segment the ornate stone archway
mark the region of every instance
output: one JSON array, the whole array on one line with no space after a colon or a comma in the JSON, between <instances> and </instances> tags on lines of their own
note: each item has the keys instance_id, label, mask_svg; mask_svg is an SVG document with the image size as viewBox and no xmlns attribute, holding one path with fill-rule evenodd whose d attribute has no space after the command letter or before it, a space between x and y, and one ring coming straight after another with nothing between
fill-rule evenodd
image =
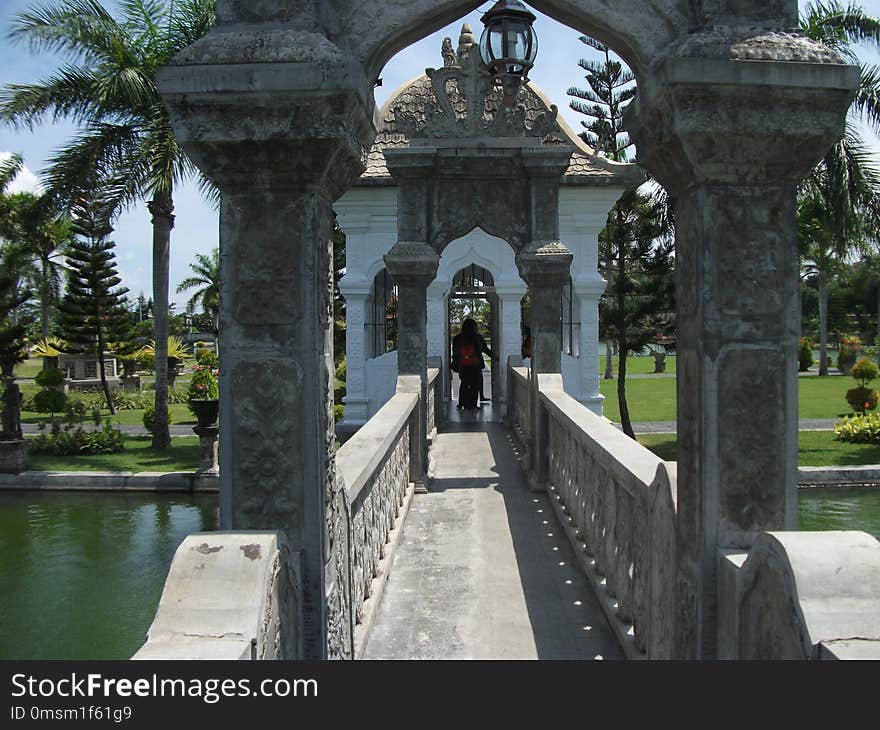
<instances>
[{"instance_id":1,"label":"ornate stone archway","mask_svg":"<svg viewBox=\"0 0 880 730\"><path fill-rule=\"evenodd\" d=\"M795 249L794 199L796 183L839 136L859 73L837 55L797 34L794 0L661 0L532 0L535 8L613 45L635 69L640 89L628 119L642 162L676 198L678 279L679 447L676 628L675 655L682 658L713 657L716 649L716 574L719 550L747 548L761 530L794 527L797 423L796 370L789 364L798 336L798 290ZM334 473L330 409L329 262L331 203L355 179L374 134L372 84L381 65L397 50L479 5L472 0L285 0L259 3L218 0L218 27L183 53L157 77L181 142L198 166L221 188L222 319L226 342L222 357L221 522L226 529L282 529L302 559L304 657L345 656L346 593L339 559L342 492ZM265 412L275 413L271 434L265 431Z\"/></svg>"}]
</instances>

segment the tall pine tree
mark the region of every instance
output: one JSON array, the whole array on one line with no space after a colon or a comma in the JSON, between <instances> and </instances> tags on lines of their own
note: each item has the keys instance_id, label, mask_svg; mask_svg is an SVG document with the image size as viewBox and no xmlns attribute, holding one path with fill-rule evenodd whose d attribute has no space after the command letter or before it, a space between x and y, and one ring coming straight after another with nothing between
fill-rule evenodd
<instances>
[{"instance_id":1,"label":"tall pine tree","mask_svg":"<svg viewBox=\"0 0 880 730\"><path fill-rule=\"evenodd\" d=\"M117 273L113 243L106 238L113 231L105 207L98 203L83 203L75 206L73 227L76 237L71 244L67 261L69 269L67 291L59 306L62 336L69 344L69 351L96 354L102 386L111 415L115 412L105 370L105 352L109 343L128 340L130 325L124 298L128 288L117 288L121 280Z\"/></svg>"},{"instance_id":2,"label":"tall pine tree","mask_svg":"<svg viewBox=\"0 0 880 730\"><path fill-rule=\"evenodd\" d=\"M607 227L599 235L599 257L607 287L600 304L600 331L606 342L605 379L613 379L611 341L617 342L618 360L617 391L621 422L624 432L634 438L626 396L626 360L628 353L640 351L656 332L659 318L674 308L672 220L665 192L659 189L653 195L645 195L638 191L627 191L609 213ZM590 118L580 123L586 130L579 136L599 153L618 162L628 162L628 150L633 144L623 126L623 112L636 93L635 76L614 56L607 45L583 35L580 40L601 54L601 61L580 59L579 66L586 71L587 89L569 88L568 94L575 97L570 103L571 108Z\"/></svg>"},{"instance_id":3,"label":"tall pine tree","mask_svg":"<svg viewBox=\"0 0 880 730\"><path fill-rule=\"evenodd\" d=\"M579 135L586 143L600 154L619 162L627 162L627 151L633 144L623 127L623 111L636 92L634 75L619 61L614 59L608 46L588 36L581 36L579 41L599 52L603 58L602 62L581 58L577 64L587 72L585 78L590 88L584 89L569 87L567 94L576 98L570 101L570 108L588 117L590 121L580 121L585 130ZM600 333L606 344L606 358L604 379L613 379L613 362L612 339L604 320L600 320ZM615 263L613 253L607 246L602 249L600 244L600 260L606 280L610 280Z\"/></svg>"}]
</instances>

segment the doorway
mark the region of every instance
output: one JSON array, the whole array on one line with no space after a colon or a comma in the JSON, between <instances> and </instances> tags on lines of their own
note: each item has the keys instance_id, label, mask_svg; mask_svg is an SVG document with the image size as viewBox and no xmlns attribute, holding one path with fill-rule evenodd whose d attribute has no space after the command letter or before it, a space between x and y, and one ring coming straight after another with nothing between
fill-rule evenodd
<instances>
[{"instance_id":1,"label":"doorway","mask_svg":"<svg viewBox=\"0 0 880 730\"><path fill-rule=\"evenodd\" d=\"M446 314L444 368L447 379L445 391L449 394L453 404L457 403L458 397L459 377L451 371L451 339L460 332L462 323L469 317L476 321L478 331L484 338L490 350L498 356L501 351L500 332L498 324L498 299L494 289L494 278L488 270L476 264L471 264L456 272L446 300ZM499 362L498 358L492 359L485 357L487 366L483 372L483 386L482 395L485 399L481 404L491 413L490 405L496 401Z\"/></svg>"}]
</instances>

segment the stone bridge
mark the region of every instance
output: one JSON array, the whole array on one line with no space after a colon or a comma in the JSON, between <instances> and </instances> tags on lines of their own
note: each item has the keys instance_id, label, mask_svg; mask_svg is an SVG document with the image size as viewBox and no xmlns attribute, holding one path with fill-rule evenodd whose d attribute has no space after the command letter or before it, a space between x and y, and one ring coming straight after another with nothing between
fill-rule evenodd
<instances>
[{"instance_id":1,"label":"stone bridge","mask_svg":"<svg viewBox=\"0 0 880 730\"><path fill-rule=\"evenodd\" d=\"M333 202L357 179L375 136L373 86L382 67L395 52L479 6L479 0L217 0L217 28L178 55L157 77L182 147L221 191L221 358L220 509L223 533L190 537L176 556L149 640L138 656L219 656L247 658L354 658L379 646L366 641L371 626L379 638L386 620L380 597L407 511L425 508L437 484L469 477L445 463L430 464L451 433L438 426L437 374L426 367L425 294L444 244L478 224L507 239L532 298L533 367L527 379L516 367L508 378L508 421L520 440L524 482L542 493L563 533L620 653L632 657L669 658L857 656L877 653L880 545L864 533L796 533L798 277L795 212L796 184L840 136L859 73L835 52L798 33L796 0L531 0L533 8L607 43L623 57L637 77L638 91L625 120L644 167L672 195L675 210L678 379L678 469L662 463L565 395L560 384L559 291L572 257L559 237L558 188L566 151L547 147L533 128L503 139L437 140L438 131L410 125L410 145L388 158L400 193L397 240L388 240L386 266L400 287L397 390L381 411L338 451L334 450L330 262ZM538 572L531 551L516 550L517 571L499 554L502 575L519 574L531 627L534 652L551 656L567 639L540 626L567 624L571 614L535 598ZM472 190L465 220L449 221L437 211L455 211L463 190ZM516 501L515 469L508 468L493 489ZM470 624L468 636L505 632L492 629ZM472 556L476 567L492 563L492 551ZM460 125L438 113L431 118L447 130ZM487 123L508 135L510 118ZM462 643L455 652L479 654ZM395 570L412 571L403 559Z\"/></svg>"},{"instance_id":2,"label":"stone bridge","mask_svg":"<svg viewBox=\"0 0 880 730\"><path fill-rule=\"evenodd\" d=\"M563 391L560 376L542 375L532 390L533 372L513 365L509 370L508 417L504 425L478 415L462 415L442 402L439 369L429 369L426 411L429 451L427 480L420 474L423 444L418 444L419 385L401 377L396 395L336 453L336 470L346 487L344 520L335 527L334 540L345 544L339 555L348 624L331 626L341 656L372 659L463 658L614 659L671 659L683 656L676 630L676 597L687 577L676 565L678 519L676 464L661 460ZM773 532L759 534L750 551L719 550L717 658L815 659L880 658L880 542L864 532ZM188 537L178 550L147 642L134 658L286 658L301 655L304 631L299 555L289 550L282 532L203 533ZM536 440L535 422L543 422L542 443Z\"/></svg>"}]
</instances>

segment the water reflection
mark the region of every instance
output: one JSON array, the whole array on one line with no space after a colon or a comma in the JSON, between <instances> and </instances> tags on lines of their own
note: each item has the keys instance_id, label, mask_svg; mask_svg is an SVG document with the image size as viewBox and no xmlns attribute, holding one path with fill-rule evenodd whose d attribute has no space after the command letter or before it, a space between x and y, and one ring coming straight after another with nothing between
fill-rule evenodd
<instances>
[{"instance_id":1,"label":"water reflection","mask_svg":"<svg viewBox=\"0 0 880 730\"><path fill-rule=\"evenodd\" d=\"M880 539L880 488L831 489L817 488L799 491L799 525L801 530L862 530Z\"/></svg>"},{"instance_id":2,"label":"water reflection","mask_svg":"<svg viewBox=\"0 0 880 730\"><path fill-rule=\"evenodd\" d=\"M154 614L174 551L188 533L217 529L217 498L213 495L158 495L68 493L0 495L0 659L126 659L140 647Z\"/></svg>"},{"instance_id":3,"label":"water reflection","mask_svg":"<svg viewBox=\"0 0 880 730\"><path fill-rule=\"evenodd\" d=\"M218 529L217 496L213 495L171 495L99 493L0 494L0 659L127 659L141 646L154 613L174 551L188 533ZM800 530L863 530L880 539L880 489L813 489L800 491Z\"/></svg>"}]
</instances>

